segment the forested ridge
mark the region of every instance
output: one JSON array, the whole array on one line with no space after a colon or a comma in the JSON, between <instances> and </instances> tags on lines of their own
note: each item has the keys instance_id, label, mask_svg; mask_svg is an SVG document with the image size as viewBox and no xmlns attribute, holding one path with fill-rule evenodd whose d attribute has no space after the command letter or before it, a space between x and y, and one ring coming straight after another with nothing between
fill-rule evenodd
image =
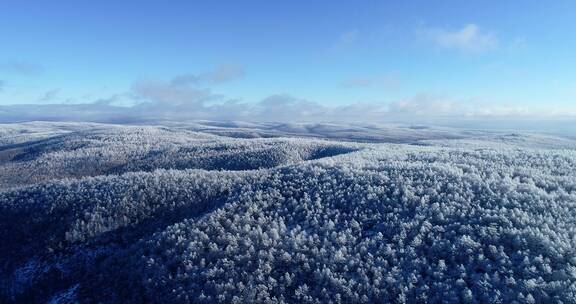
<instances>
[{"instance_id":1,"label":"forested ridge","mask_svg":"<svg viewBox=\"0 0 576 304\"><path fill-rule=\"evenodd\" d=\"M98 125L70 130L59 127L41 134L27 126L4 131L0 152L1 187L0 206L0 303L143 303L376 303L462 303L576 303L576 150L570 148L571 140L556 141L554 137L525 135L462 136L400 144L375 142L359 143L307 138L230 138L184 128L168 127L131 127Z\"/></svg>"}]
</instances>

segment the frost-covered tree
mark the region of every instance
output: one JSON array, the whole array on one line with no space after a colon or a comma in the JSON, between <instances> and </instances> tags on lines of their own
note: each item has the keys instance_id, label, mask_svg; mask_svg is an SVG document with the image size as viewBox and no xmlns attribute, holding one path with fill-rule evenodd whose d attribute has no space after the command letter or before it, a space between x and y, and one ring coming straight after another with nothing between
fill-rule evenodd
<instances>
[{"instance_id":1,"label":"frost-covered tree","mask_svg":"<svg viewBox=\"0 0 576 304\"><path fill-rule=\"evenodd\" d=\"M576 291L576 155L573 150L529 149L503 145L501 140L468 142L469 147L442 141L431 146L341 143L306 139L233 139L167 128L117 127L59 135L0 163L11 174L38 169L38 174L18 180L0 194L0 301L5 302L43 302L67 298L83 302L230 303L441 303L574 303Z\"/></svg>"}]
</instances>

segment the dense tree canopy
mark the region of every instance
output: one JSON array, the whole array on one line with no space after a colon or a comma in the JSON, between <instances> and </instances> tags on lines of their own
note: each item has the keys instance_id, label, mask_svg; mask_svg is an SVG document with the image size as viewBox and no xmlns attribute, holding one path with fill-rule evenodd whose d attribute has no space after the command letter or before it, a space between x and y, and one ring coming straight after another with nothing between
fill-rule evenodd
<instances>
[{"instance_id":1,"label":"dense tree canopy","mask_svg":"<svg viewBox=\"0 0 576 304\"><path fill-rule=\"evenodd\" d=\"M3 176L5 190L0 193L0 299L4 302L80 302L265 303L365 303L378 302L409 303L420 302L519 303L576 303L576 151L570 150L522 147L504 137L476 140L419 143L415 145L345 143L306 139L235 139L166 128L118 128L92 129L37 139L24 145L12 143L1 148L3 175L26 173L19 177Z\"/></svg>"}]
</instances>

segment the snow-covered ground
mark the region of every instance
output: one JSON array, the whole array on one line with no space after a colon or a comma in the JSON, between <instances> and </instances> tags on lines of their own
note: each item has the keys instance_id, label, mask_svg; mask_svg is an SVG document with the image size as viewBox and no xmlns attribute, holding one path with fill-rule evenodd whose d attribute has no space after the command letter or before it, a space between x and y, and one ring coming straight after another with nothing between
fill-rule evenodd
<instances>
[{"instance_id":1,"label":"snow-covered ground","mask_svg":"<svg viewBox=\"0 0 576 304\"><path fill-rule=\"evenodd\" d=\"M40 122L0 125L0 302L12 302L195 303L199 302L276 303L466 302L493 303L576 303L576 140L564 136L427 127L418 125L338 124L296 124L199 121L185 124L167 123L146 126Z\"/></svg>"}]
</instances>

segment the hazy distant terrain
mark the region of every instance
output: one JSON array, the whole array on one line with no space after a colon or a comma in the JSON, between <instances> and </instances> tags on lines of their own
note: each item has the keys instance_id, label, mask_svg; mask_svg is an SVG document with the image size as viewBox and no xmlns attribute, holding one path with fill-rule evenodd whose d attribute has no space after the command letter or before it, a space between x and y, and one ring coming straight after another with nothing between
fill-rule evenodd
<instances>
[{"instance_id":1,"label":"hazy distant terrain","mask_svg":"<svg viewBox=\"0 0 576 304\"><path fill-rule=\"evenodd\" d=\"M148 302L163 303L371 303L459 302L480 303L576 303L576 140L567 137L543 134L465 130L414 125L376 124L296 124L198 121L189 123L161 123L146 126L43 122L0 124L0 303Z\"/></svg>"}]
</instances>

